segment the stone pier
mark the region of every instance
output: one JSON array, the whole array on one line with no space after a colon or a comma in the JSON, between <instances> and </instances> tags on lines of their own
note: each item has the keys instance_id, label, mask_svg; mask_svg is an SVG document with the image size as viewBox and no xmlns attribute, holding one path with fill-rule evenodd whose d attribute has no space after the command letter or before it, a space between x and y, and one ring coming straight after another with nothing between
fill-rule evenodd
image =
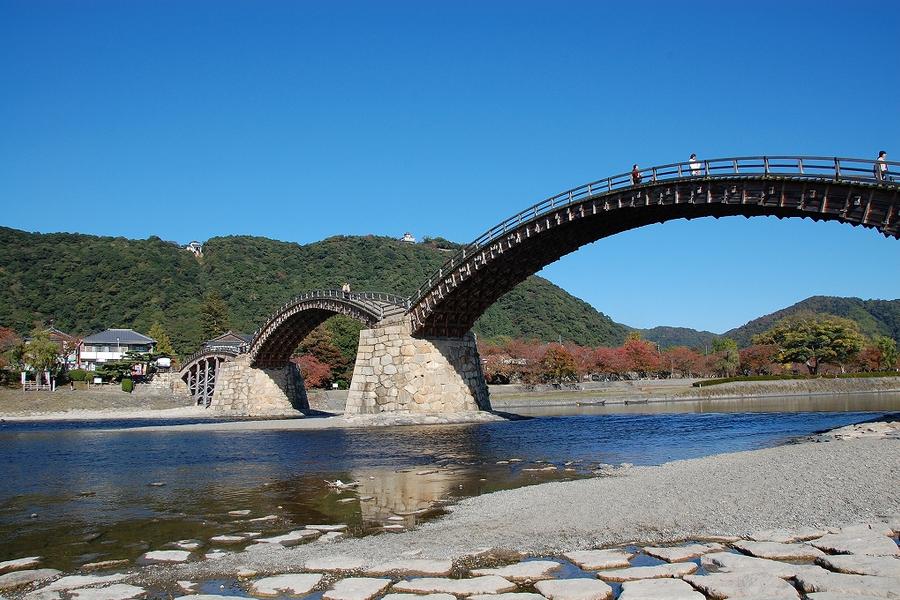
<instances>
[{"instance_id":1,"label":"stone pier","mask_svg":"<svg viewBox=\"0 0 900 600\"><path fill-rule=\"evenodd\" d=\"M299 410L309 408L303 380L298 368L293 364L278 369L264 369L251 367L249 355L241 355L232 360L221 363L217 372L215 389L210 406L212 410L230 411L251 416L283 415L302 416Z\"/></svg>"},{"instance_id":2,"label":"stone pier","mask_svg":"<svg viewBox=\"0 0 900 600\"><path fill-rule=\"evenodd\" d=\"M344 414L372 414L384 412L431 413L490 410L489 396L474 335L469 332L461 338L422 338L411 336L409 322L397 323L361 330L357 358Z\"/></svg>"}]
</instances>

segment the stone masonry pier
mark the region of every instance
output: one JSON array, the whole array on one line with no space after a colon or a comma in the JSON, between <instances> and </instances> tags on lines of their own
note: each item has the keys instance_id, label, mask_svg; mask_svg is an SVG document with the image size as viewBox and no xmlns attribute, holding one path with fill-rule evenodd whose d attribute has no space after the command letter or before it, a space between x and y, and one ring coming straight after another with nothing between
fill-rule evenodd
<instances>
[{"instance_id":1,"label":"stone masonry pier","mask_svg":"<svg viewBox=\"0 0 900 600\"><path fill-rule=\"evenodd\" d=\"M469 332L460 338L426 338L412 336L409 321L382 325L361 331L356 362L344 414L372 414L386 412L430 413L490 410L490 402L474 335Z\"/></svg>"},{"instance_id":2,"label":"stone masonry pier","mask_svg":"<svg viewBox=\"0 0 900 600\"><path fill-rule=\"evenodd\" d=\"M232 360L222 363L218 370L215 390L210 406L213 410L228 411L251 416L282 415L302 416L299 410L308 408L307 396L301 374L295 365L291 364L281 368L258 368L250 366L250 356L242 355Z\"/></svg>"}]
</instances>

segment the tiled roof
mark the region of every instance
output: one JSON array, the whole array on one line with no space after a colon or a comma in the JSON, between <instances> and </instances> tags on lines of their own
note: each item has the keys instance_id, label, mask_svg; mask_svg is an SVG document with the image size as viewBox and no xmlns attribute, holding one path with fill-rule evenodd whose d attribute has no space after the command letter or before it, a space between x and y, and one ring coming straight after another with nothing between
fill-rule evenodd
<instances>
[{"instance_id":1,"label":"tiled roof","mask_svg":"<svg viewBox=\"0 0 900 600\"><path fill-rule=\"evenodd\" d=\"M85 337L82 343L89 344L114 344L116 343L128 345L141 344L154 344L156 340L130 329L107 329L107 330Z\"/></svg>"}]
</instances>

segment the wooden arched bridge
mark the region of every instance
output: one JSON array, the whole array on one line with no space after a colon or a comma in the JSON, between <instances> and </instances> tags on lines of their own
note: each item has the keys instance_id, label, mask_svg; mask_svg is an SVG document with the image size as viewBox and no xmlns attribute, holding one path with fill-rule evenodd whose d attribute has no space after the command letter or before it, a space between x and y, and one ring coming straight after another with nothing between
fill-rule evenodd
<instances>
[{"instance_id":1,"label":"wooden arched bridge","mask_svg":"<svg viewBox=\"0 0 900 600\"><path fill-rule=\"evenodd\" d=\"M486 389L479 388L480 366L471 365L474 342L466 342L464 337L485 310L524 279L587 243L645 225L683 218L738 216L806 217L818 221L836 221L877 230L885 236L900 239L900 184L890 172L900 172L900 163L850 158L809 156L758 156L722 158L669 164L642 169L637 183L629 172L594 181L548 198L493 226L454 255L408 298L378 293L348 293L332 290L304 293L278 309L256 333L246 352L251 367L273 369L285 367L294 349L310 331L333 314L347 314L372 329L389 328L386 337L361 340L347 411L420 410L433 407L423 394L463 394L475 398L470 405L487 406ZM425 367L412 369L411 363L433 365L442 361L458 375L436 383ZM438 343L426 361L416 340L456 340L460 344ZM194 390L205 389L198 376Z\"/></svg>"}]
</instances>

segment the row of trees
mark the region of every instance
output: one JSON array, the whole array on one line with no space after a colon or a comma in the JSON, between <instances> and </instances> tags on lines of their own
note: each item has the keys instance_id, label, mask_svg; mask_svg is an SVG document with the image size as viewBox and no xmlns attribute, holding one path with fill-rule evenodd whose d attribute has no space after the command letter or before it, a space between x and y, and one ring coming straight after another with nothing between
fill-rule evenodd
<instances>
[{"instance_id":1,"label":"row of trees","mask_svg":"<svg viewBox=\"0 0 900 600\"><path fill-rule=\"evenodd\" d=\"M712 351L708 353L681 346L663 349L633 332L620 347L590 347L514 339L479 344L485 375L490 383L522 382L526 384L575 381L590 377L604 379L628 379L652 377L729 377L739 375L766 375L807 371L811 376L825 372L870 371L892 371L898 368L897 342L883 335L868 339L860 334L854 321L833 316L812 314L794 317L780 322L769 331L754 337L752 346L741 348L731 339L721 338L714 341Z\"/></svg>"}]
</instances>

